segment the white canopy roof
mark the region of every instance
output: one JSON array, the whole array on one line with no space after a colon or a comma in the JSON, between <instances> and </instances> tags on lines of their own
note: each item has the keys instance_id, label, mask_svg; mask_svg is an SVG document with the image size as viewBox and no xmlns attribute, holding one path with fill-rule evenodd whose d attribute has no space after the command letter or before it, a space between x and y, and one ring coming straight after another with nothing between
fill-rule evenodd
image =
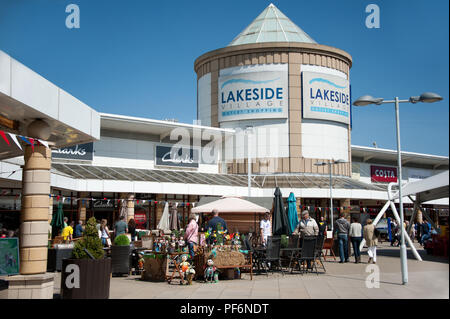
<instances>
[{"instance_id":1,"label":"white canopy roof","mask_svg":"<svg viewBox=\"0 0 450 319\"><path fill-rule=\"evenodd\" d=\"M442 198L449 198L449 170L441 173L427 178L422 180L411 182L405 185L402 190L402 196L414 195L416 196L416 200L420 203ZM398 194L396 195L394 199L398 198Z\"/></svg>"},{"instance_id":2,"label":"white canopy roof","mask_svg":"<svg viewBox=\"0 0 450 319\"><path fill-rule=\"evenodd\" d=\"M217 209L221 213L265 213L270 211L265 208L248 201L242 199L238 197L225 197L223 198L204 205L193 208L190 212L197 213L211 213L213 209Z\"/></svg>"}]
</instances>

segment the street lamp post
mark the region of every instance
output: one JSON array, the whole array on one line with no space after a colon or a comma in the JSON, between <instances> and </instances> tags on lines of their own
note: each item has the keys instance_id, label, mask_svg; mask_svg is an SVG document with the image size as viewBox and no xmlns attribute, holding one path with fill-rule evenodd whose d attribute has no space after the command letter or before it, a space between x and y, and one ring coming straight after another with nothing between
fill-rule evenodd
<instances>
[{"instance_id":1,"label":"street lamp post","mask_svg":"<svg viewBox=\"0 0 450 319\"><path fill-rule=\"evenodd\" d=\"M388 100L386 101L382 98L374 98L368 95L362 96L355 101L352 105L359 106L366 106L370 104L379 105L389 103L394 103L395 105L396 128L397 144L398 177L399 193L400 222L401 236L401 243L400 256L401 260L402 282L405 285L408 281L407 258L406 246L405 241L404 216L402 194L402 167L401 156L400 133L399 103L413 103L422 102L429 103L441 101L443 98L437 94L429 92L423 94L420 96L413 96L406 100L401 100L396 96L394 100Z\"/></svg>"},{"instance_id":2,"label":"street lamp post","mask_svg":"<svg viewBox=\"0 0 450 319\"><path fill-rule=\"evenodd\" d=\"M333 233L334 228L333 224L333 206L332 187L332 165L336 164L345 163L347 162L343 160L338 160L334 161L335 160L328 162L318 162L313 165L320 166L328 165L329 167L330 187L330 208L331 226L331 230Z\"/></svg>"}]
</instances>

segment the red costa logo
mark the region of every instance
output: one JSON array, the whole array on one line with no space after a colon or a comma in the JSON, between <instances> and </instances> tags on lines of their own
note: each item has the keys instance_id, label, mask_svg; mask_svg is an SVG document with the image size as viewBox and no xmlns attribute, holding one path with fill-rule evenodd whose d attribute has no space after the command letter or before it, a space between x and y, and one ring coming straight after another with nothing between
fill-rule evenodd
<instances>
[{"instance_id":1,"label":"red costa logo","mask_svg":"<svg viewBox=\"0 0 450 319\"><path fill-rule=\"evenodd\" d=\"M371 167L371 177L372 181L377 182L397 182L397 168L393 167L372 166Z\"/></svg>"}]
</instances>

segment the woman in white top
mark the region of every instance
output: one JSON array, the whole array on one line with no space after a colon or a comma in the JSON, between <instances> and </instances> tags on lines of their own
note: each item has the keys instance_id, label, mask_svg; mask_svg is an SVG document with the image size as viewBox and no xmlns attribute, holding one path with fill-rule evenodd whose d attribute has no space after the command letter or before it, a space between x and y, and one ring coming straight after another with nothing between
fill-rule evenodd
<instances>
[{"instance_id":1,"label":"woman in white top","mask_svg":"<svg viewBox=\"0 0 450 319\"><path fill-rule=\"evenodd\" d=\"M100 228L101 234L101 238L103 246L109 247L110 245L110 241L109 230L107 226L107 220L105 219L104 218L101 222Z\"/></svg>"},{"instance_id":2,"label":"woman in white top","mask_svg":"<svg viewBox=\"0 0 450 319\"><path fill-rule=\"evenodd\" d=\"M354 216L352 224L350 226L349 236L353 246L354 253L355 259L355 263L360 263L360 244L362 240L362 225L357 221L359 220L355 217Z\"/></svg>"},{"instance_id":3,"label":"woman in white top","mask_svg":"<svg viewBox=\"0 0 450 319\"><path fill-rule=\"evenodd\" d=\"M261 241L263 246L266 246L267 242L269 236L272 236L272 229L270 219L269 220L270 216L269 213L265 213L264 218L260 223L261 237Z\"/></svg>"}]
</instances>

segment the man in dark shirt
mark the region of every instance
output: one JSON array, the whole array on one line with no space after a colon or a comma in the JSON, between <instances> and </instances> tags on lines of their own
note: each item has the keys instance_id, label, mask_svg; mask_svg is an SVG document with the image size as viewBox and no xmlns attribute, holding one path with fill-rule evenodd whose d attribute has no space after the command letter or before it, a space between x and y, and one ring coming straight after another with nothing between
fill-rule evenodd
<instances>
[{"instance_id":1,"label":"man in dark shirt","mask_svg":"<svg viewBox=\"0 0 450 319\"><path fill-rule=\"evenodd\" d=\"M82 223L81 219L75 227L74 232L74 237L77 238L82 237L83 232L84 232L82 224Z\"/></svg>"},{"instance_id":2,"label":"man in dark shirt","mask_svg":"<svg viewBox=\"0 0 450 319\"><path fill-rule=\"evenodd\" d=\"M217 227L219 223L220 223L223 229L223 230L227 230L227 225L225 221L225 220L220 217L219 218L219 213L217 209L213 209L212 214L213 214L213 218L210 220L209 221L206 227L207 231L209 229L211 229L212 232L218 230Z\"/></svg>"}]
</instances>

